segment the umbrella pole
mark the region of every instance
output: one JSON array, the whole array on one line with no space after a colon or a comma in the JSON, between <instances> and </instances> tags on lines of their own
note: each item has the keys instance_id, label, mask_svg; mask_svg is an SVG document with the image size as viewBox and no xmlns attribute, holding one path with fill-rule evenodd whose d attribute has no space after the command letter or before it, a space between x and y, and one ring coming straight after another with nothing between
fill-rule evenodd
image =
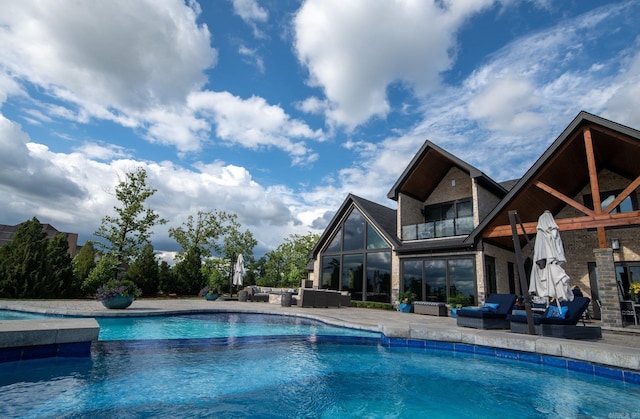
<instances>
[{"instance_id":1,"label":"umbrella pole","mask_svg":"<svg viewBox=\"0 0 640 419\"><path fill-rule=\"evenodd\" d=\"M525 274L523 258L516 226L517 211L513 210L508 213L512 231L512 235L516 257L520 282L520 286L524 299L525 310L527 319L528 331L530 335L535 335L535 327L533 317L531 297L528 291L528 287L526 281L526 274Z\"/></svg>"}]
</instances>

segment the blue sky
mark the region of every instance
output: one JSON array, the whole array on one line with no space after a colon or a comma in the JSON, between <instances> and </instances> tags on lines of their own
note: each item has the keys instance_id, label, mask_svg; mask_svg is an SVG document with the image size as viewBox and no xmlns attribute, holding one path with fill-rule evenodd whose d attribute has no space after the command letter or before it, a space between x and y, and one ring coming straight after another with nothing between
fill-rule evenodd
<instances>
[{"instance_id":1,"label":"blue sky","mask_svg":"<svg viewBox=\"0 0 640 419\"><path fill-rule=\"evenodd\" d=\"M257 256L276 247L290 234L320 233L349 192L394 208L386 193L427 138L500 182L520 177L582 109L635 128L640 128L640 1L504 1L314 0L220 0L207 2L159 0L88 2L3 1L0 16L0 196L0 224L16 224L35 216L61 230L80 233L80 243L87 241L116 203L112 190L124 173L140 166L148 171L150 185L159 190L148 203L170 223L154 230L153 245L168 258L178 248L166 232L200 210L233 212L258 240Z\"/></svg>"}]
</instances>

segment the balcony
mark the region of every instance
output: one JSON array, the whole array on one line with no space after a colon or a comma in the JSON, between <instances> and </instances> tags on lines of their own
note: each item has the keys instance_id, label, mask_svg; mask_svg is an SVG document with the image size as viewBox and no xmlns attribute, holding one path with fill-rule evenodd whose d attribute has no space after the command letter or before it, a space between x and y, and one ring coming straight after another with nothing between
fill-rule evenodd
<instances>
[{"instance_id":1,"label":"balcony","mask_svg":"<svg viewBox=\"0 0 640 419\"><path fill-rule=\"evenodd\" d=\"M474 228L472 216L457 218L402 226L402 241L417 240L423 240L437 238L449 237L469 234Z\"/></svg>"}]
</instances>

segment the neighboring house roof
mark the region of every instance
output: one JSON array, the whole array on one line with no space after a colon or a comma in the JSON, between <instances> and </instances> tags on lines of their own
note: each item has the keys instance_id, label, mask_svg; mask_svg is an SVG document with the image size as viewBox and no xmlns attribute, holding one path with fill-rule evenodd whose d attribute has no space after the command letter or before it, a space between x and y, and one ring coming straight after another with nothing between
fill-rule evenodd
<instances>
[{"instance_id":1,"label":"neighboring house roof","mask_svg":"<svg viewBox=\"0 0 640 419\"><path fill-rule=\"evenodd\" d=\"M413 158L402 174L387 194L388 198L397 201L400 193L410 196L420 201L425 201L451 169L454 166L467 173L481 185L501 198L507 193L506 189L479 170L464 161L427 140Z\"/></svg>"},{"instance_id":2,"label":"neighboring house roof","mask_svg":"<svg viewBox=\"0 0 640 419\"><path fill-rule=\"evenodd\" d=\"M487 236L489 231L509 225L508 211L516 210L522 223L535 222L545 210L549 210L555 215L567 204L560 194L572 198L591 183L589 165L593 163L596 172L605 169L632 181L640 179L640 131L622 125L586 112L581 111L569 125L516 184L510 189L508 193L467 238L465 242L471 242L481 235ZM508 248L513 248L512 236L492 237L487 240ZM588 129L590 133L593 153L588 152L583 132ZM628 224L637 224L640 219L637 214L630 214L628 220ZM553 193L548 192L545 187L553 188Z\"/></svg>"},{"instance_id":3,"label":"neighboring house roof","mask_svg":"<svg viewBox=\"0 0 640 419\"><path fill-rule=\"evenodd\" d=\"M367 221L374 225L376 228L391 245L395 248L399 244L396 238L396 229L397 223L396 210L387 207L357 196L352 194L349 194L328 225L312 250L311 255L314 259L326 242L332 238L335 232L337 227L354 206L360 211Z\"/></svg>"}]
</instances>

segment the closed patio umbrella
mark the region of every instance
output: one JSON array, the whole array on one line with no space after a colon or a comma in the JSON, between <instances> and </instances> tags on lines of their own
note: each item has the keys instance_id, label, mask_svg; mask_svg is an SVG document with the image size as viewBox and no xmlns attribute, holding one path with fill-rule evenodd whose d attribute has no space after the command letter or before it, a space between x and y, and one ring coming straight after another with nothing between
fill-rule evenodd
<instances>
[{"instance_id":1,"label":"closed patio umbrella","mask_svg":"<svg viewBox=\"0 0 640 419\"><path fill-rule=\"evenodd\" d=\"M547 210L538 218L537 230L534 248L534 264L531 273L529 291L541 297L555 298L558 304L562 301L573 301L573 295L569 282L569 277L562 267L566 260L562 242L559 233L559 229L551 213Z\"/></svg>"},{"instance_id":2,"label":"closed patio umbrella","mask_svg":"<svg viewBox=\"0 0 640 419\"><path fill-rule=\"evenodd\" d=\"M244 262L242 254L239 254L236 262L234 266L233 283L233 285L238 286L242 286L243 282L243 278L245 274Z\"/></svg>"}]
</instances>

